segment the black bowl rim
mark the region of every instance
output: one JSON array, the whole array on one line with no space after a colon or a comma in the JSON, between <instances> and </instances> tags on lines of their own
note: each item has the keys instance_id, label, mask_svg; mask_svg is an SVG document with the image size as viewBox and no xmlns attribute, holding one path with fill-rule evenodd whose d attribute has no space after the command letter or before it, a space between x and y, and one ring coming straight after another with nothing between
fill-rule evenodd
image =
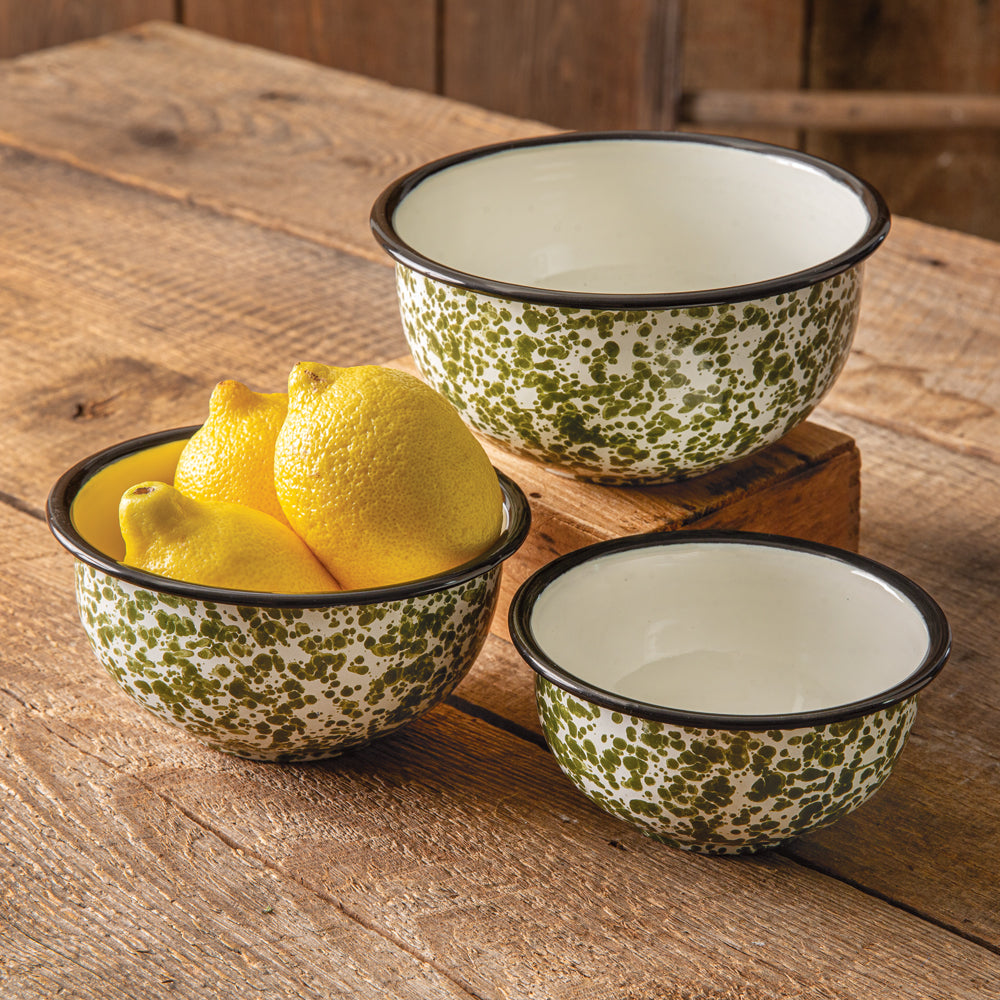
<instances>
[{"instance_id":1,"label":"black bowl rim","mask_svg":"<svg viewBox=\"0 0 1000 1000\"><path fill-rule=\"evenodd\" d=\"M528 501L518 484L499 470L495 469L503 493L508 522L499 539L479 557L443 573L392 586L325 593L293 594L232 590L185 583L122 565L86 541L72 524L71 507L82 486L99 471L116 461L143 450L191 436L201 425L190 425L139 436L100 450L75 464L56 481L48 497L46 510L49 527L56 539L80 561L111 576L152 592L161 592L218 605L281 608L318 608L380 604L404 600L451 588L484 574L503 562L520 547L528 533L531 517Z\"/></svg>"},{"instance_id":2,"label":"black bowl rim","mask_svg":"<svg viewBox=\"0 0 1000 1000\"><path fill-rule=\"evenodd\" d=\"M688 132L619 130L567 132L512 140L472 148L433 160L397 178L381 192L370 211L370 225L375 238L395 261L427 277L449 285L507 299L572 308L608 310L693 307L768 298L804 288L837 275L863 262L884 240L890 229L890 212L882 195L868 182L840 166L798 150L744 138ZM609 293L569 292L508 283L464 272L429 258L402 239L395 229L392 216L403 199L428 177L457 164L511 150L536 146L607 139L668 141L719 145L784 159L807 165L846 185L859 197L869 213L869 224L856 242L839 254L807 269L757 282L711 289L665 293Z\"/></svg>"},{"instance_id":3,"label":"black bowl rim","mask_svg":"<svg viewBox=\"0 0 1000 1000\"><path fill-rule=\"evenodd\" d=\"M540 677L581 699L636 718L697 728L733 731L783 730L818 727L867 715L893 706L912 697L936 676L950 656L951 630L943 610L923 588L899 572L860 554L820 543L768 533L696 529L673 532L657 532L627 536L590 545L559 557L534 573L519 588L509 606L509 633L519 653ZM767 715L742 715L707 713L670 708L626 698L586 682L559 665L543 651L530 625L534 604L548 585L568 570L596 557L635 548L694 543L757 545L795 550L837 560L876 576L913 602L928 629L929 643L925 656L906 679L890 688L854 702L813 711Z\"/></svg>"}]
</instances>

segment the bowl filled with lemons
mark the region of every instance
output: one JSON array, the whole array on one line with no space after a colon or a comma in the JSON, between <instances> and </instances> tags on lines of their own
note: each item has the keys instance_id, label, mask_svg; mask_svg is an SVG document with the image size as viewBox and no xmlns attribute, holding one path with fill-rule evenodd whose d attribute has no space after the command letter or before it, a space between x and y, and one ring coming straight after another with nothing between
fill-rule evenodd
<instances>
[{"instance_id":1,"label":"bowl filled with lemons","mask_svg":"<svg viewBox=\"0 0 1000 1000\"><path fill-rule=\"evenodd\" d=\"M514 482L493 468L481 446L445 399L412 375L379 366L336 368L305 361L291 369L287 392L261 393L233 380L216 385L204 425L167 430L115 444L75 464L53 486L46 511L53 534L75 557L75 588L80 617L98 658L124 692L153 714L220 751L256 760L288 761L324 758L388 734L441 702L469 670L484 643L496 608L503 562L523 543L531 520L527 500Z\"/></svg>"}]
</instances>

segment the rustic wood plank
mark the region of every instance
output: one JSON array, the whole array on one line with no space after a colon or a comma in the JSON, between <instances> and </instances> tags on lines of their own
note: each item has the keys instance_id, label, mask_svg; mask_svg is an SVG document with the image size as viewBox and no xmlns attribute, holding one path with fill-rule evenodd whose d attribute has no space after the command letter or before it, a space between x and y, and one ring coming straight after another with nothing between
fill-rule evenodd
<instances>
[{"instance_id":1,"label":"rustic wood plank","mask_svg":"<svg viewBox=\"0 0 1000 1000\"><path fill-rule=\"evenodd\" d=\"M500 4L486 0L445 0L443 7L443 93L450 97L523 117L544 120L563 127L577 129L670 128L676 122L676 103L679 98L680 4L675 0L620 0L588 6L585 14L573 0L525 0L517 4Z\"/></svg>"},{"instance_id":2,"label":"rustic wood plank","mask_svg":"<svg viewBox=\"0 0 1000 1000\"><path fill-rule=\"evenodd\" d=\"M884 789L861 810L832 827L797 842L789 853L946 923L995 947L1000 940L1000 911L995 873L1000 865L1000 816L994 806L1000 789L1000 680L995 667L1000 617L1000 547L1000 466L995 461L962 454L856 417L835 418L828 410L820 415L856 437L865 456L861 550L907 574L930 591L948 614L955 635L953 656L939 678L920 695L917 723L898 767Z\"/></svg>"},{"instance_id":3,"label":"rustic wood plank","mask_svg":"<svg viewBox=\"0 0 1000 1000\"><path fill-rule=\"evenodd\" d=\"M682 101L681 114L684 121L699 126L720 127L771 126L857 132L926 129L995 129L1000 126L1000 96L989 94L887 93L879 91L764 90L705 90L686 93Z\"/></svg>"},{"instance_id":4,"label":"rustic wood plank","mask_svg":"<svg viewBox=\"0 0 1000 1000\"><path fill-rule=\"evenodd\" d=\"M77 789L89 789L93 798L76 797L66 809L64 788L45 758L46 728L20 726L13 737L5 722L4 748L19 761L19 770L0 776L0 791L5 800L5 848L25 860L22 867L4 869L4 953L0 961L0 991L19 1000L41 1000L63 995L82 1000L122 1000L172 998L327 1000L331 996L372 1000L444 998L469 1000L471 994L442 971L349 916L319 883L307 888L273 870L259 857L226 842L159 793L102 762L61 746L53 755ZM101 843L100 858L95 858L94 841Z\"/></svg>"},{"instance_id":5,"label":"rustic wood plank","mask_svg":"<svg viewBox=\"0 0 1000 1000\"><path fill-rule=\"evenodd\" d=\"M921 709L911 742L891 783L858 813L834 827L802 840L788 852L834 874L883 892L898 903L994 945L1000 935L994 892L994 873L1000 861L995 815L982 807L995 793L1000 740L989 721L1000 709L1000 686L989 662L997 640L998 604L968 601L969 594L997 578L996 554L990 540L998 537L997 472L995 465L973 457L959 461L961 503L943 499L946 471L928 477L926 469L941 465L941 449L924 442L911 442L888 431L851 421L851 429L880 458L867 477L866 551L913 575L943 602L959 637L953 662L939 680L921 696ZM461 705L533 733L538 732L531 695L531 673L499 639L492 639L482 660L457 692ZM19 694L33 700L44 695L44 672L33 674L42 661L32 666L32 690ZM79 640L65 645L73 659L88 660ZM122 699L119 708L134 711L140 729L145 716ZM982 528L972 537L964 526L977 517ZM143 759L154 761L165 751L149 750ZM51 714L62 718L66 706L55 703ZM21 616L7 609L4 617L16 622ZM933 536L927 534L926 524L940 525ZM991 734L970 740L959 733ZM68 600L68 581L64 581L62 596ZM37 547L27 557L37 559Z\"/></svg>"},{"instance_id":6,"label":"rustic wood plank","mask_svg":"<svg viewBox=\"0 0 1000 1000\"><path fill-rule=\"evenodd\" d=\"M530 676L522 665L518 664L510 649L497 640L491 642L490 656L480 665L491 671L491 662L500 664L500 671L497 677L485 676L478 666L466 684L471 684L474 678L479 689L462 687L459 692L460 697L485 713L497 714L528 730L532 724L530 689ZM48 666L52 641L62 645L57 632L52 631L50 615L46 613L46 633L42 633L26 624L37 619L37 604L30 604L19 614L5 613L3 618L13 623L26 623L15 626L22 637L21 642L27 642L32 650L32 671L38 671L35 683L42 685L42 692L46 684L52 684ZM152 393L162 398L158 405L163 407L163 422L171 424L187 422L186 407L193 405L200 409L203 402L201 385L196 388L187 384L172 386L168 384L153 387ZM945 729L937 738L930 740L926 770L921 770L914 780L917 790L911 792L908 787L906 794L892 800L894 809L912 808L912 801L927 803L928 782L934 783L936 771L933 764L942 747L948 747L949 730ZM939 855L929 852L919 856L919 864L915 865L916 872L910 879L915 884L926 887L925 893L939 895L940 883L934 882L934 873ZM154 351L154 344L165 344L162 330L151 330L145 333L139 324L129 327L124 327L116 334L111 335L119 344L134 336L147 337L143 350ZM962 856L963 871L968 871L968 865L977 858L981 858L987 872L994 870L991 866L998 862L984 848L988 847L989 842L966 836L963 842L968 843L972 857ZM986 747L986 756L971 764L964 756L955 757L949 767L970 769L982 779L988 779L990 775L990 755L996 750ZM137 212L136 202L140 201L130 189L115 189L115 200L124 195L130 211L123 216L132 219L140 236L144 229L141 212ZM914 512L921 510L919 494L915 500L911 482L901 488L898 481L890 481L899 498L896 502L911 504ZM216 346L219 356L234 356L242 352L242 344L239 338L233 338L231 331L228 336L222 337ZM43 449L43 453L38 457L38 462L47 478L52 478L59 469L53 467L59 458L51 453L51 449ZM989 927L983 928L984 914L969 906L974 916L970 917L967 910L963 916L963 920L970 919L974 921L974 932L988 939ZM78 638L75 645L65 644L70 658L86 663L89 659ZM13 584L23 576L15 566L13 575L3 588L6 594L23 593L23 587ZM877 880L888 885L893 884L899 873L890 867L882 867L877 874ZM116 186L91 178L91 188L88 192L90 201L100 205L100 199L93 196L103 187L112 188ZM896 828L900 822L894 812L878 813L878 822L889 828ZM48 189L54 187L51 176L66 172L65 167L58 165L41 164L47 169L46 180ZM879 864L886 865L894 858L899 862L914 865L913 854L901 859L893 852L887 851L886 858L880 859ZM114 735L114 726L109 736L107 732L107 724L103 723L103 737L130 745L133 737ZM954 838L954 831L945 829L940 831L933 845L938 847ZM196 348L194 337L190 334L175 348L181 352L189 351ZM912 479L918 476L918 470L923 467L921 461L909 457L909 474ZM857 841L852 839L847 842L845 854L855 856L854 865L858 865ZM969 891L985 895L984 883L981 879L969 881ZM926 895L916 902L929 906L928 913L936 914L937 903ZM61 586L64 599L69 600L69 580L63 576ZM106 696L96 695L87 700L90 705L99 705L106 700ZM2 415L5 425L9 427L12 419L16 414L14 409ZM991 913L987 897L979 900L978 904L986 914ZM967 904L954 894L954 887L948 884L949 893L945 898ZM143 715L136 710L137 724L140 730L148 723ZM28 373L7 373L16 385ZM76 360L71 349L63 360L70 368ZM151 750L145 754L144 759L153 761L159 757L159 751ZM44 634L46 639L38 649L34 649L33 641ZM813 855L806 855L811 863L823 864L822 851L817 861ZM65 346L56 340L50 347L56 348L57 356ZM66 340L65 347L71 347L73 338L71 334L62 333ZM176 226L175 217L172 211L167 217L172 229ZM955 786L964 796L969 786L960 783ZM24 343L29 341L28 330L35 320L29 318L29 328L25 328ZM262 366L266 361L262 354L253 364ZM876 799L866 810L878 808L880 800ZM368 266L368 270L385 275L384 270ZM836 866L829 866L831 871L840 871L841 858ZM931 809L931 818L938 817L935 804ZM70 269L59 268L57 260L53 266L53 270L65 271ZM961 815L960 803L954 803L956 814ZM107 221L108 215L97 229L108 232L103 223ZM953 732L954 724L948 722L947 715L942 724L950 726ZM862 869L864 875L875 880L876 876ZM63 705L52 713L61 717ZM52 442L53 446L62 435L53 435ZM898 565L902 561L896 557L888 560ZM514 684L511 679L516 676L520 678L520 684ZM913 570L911 564L904 562L902 567ZM38 688L29 695L35 699L38 695ZM47 237L50 241L59 230L55 230ZM63 681L52 689L58 690L65 685ZM959 924L960 929L970 930L967 924ZM40 578L43 586L47 583L44 573ZM36 182L40 174L34 172L31 176ZM56 212L53 224L59 223L59 216ZM972 628L981 627L982 623L974 622ZM176 739L169 732L165 740ZM80 291L77 287L74 293L76 297L80 297ZM66 667L60 663L60 676ZM57 323L54 332L58 338L59 330ZM23 690L18 689L19 696L25 697ZM38 570L33 561L33 572L37 574ZM128 250L138 252L136 248L130 245ZM105 439L97 443L106 443L107 435L101 435ZM512 703L516 703L517 711L512 711ZM960 747L963 754L970 748ZM72 619L71 613L67 610L67 619ZM126 708L129 703L122 701L121 705ZM981 689L977 688L977 696L981 696ZM872 865L872 861L866 859L865 864ZM892 841L890 837L887 842L891 848ZM972 496L981 495L972 490ZM893 511L893 524L897 512ZM51 592L54 588L46 588L46 592ZM164 210L162 206L157 206L160 212ZM68 294L65 290L58 294L64 295ZM925 482L922 476L917 482ZM932 484L932 488L938 488L938 484ZM922 712L922 721L927 713ZM222 344L229 345L223 350ZM53 198L54 205L59 202ZM93 242L87 246L94 247ZM192 400L195 395L198 401ZM988 469L993 467L987 463ZM909 823L908 818L903 824ZM945 544L944 538L940 544ZM869 505L874 501L868 500Z\"/></svg>"},{"instance_id":7,"label":"rustic wood plank","mask_svg":"<svg viewBox=\"0 0 1000 1000\"><path fill-rule=\"evenodd\" d=\"M277 4L269 0L185 0L182 10L184 25L240 42L254 45L405 86L434 92L437 82L437 0L302 0L284 0Z\"/></svg>"},{"instance_id":8,"label":"rustic wood plank","mask_svg":"<svg viewBox=\"0 0 1000 1000\"><path fill-rule=\"evenodd\" d=\"M158 251L155 262L144 256L145 234L166 223L178 252L193 253L192 245L219 246L227 254L255 232L254 227L215 218L205 233L198 212L97 178L76 175L64 165L32 161L21 154L17 170L7 174L20 180L5 210L12 221L7 253L22 253L16 272L7 272L6 287L23 323L16 339L25 352L22 368L9 373L14 385L23 385L36 365L50 360L54 352L80 380L80 387L95 383L100 390L82 394L84 400L102 401L114 387L116 369L104 369L102 357L139 337L135 349L155 355L165 351L171 360L166 377L155 381L147 399L137 392L119 410L121 425L109 426L100 405L83 409L93 420L79 431L67 421L40 436L45 446L38 462L30 464L35 486L19 488L18 495L38 507L47 485L66 464L96 447L132 432L138 415L159 426L197 421L202 416L202 391L216 376L215 366L225 358L240 365L241 377L261 376L282 348L273 336L259 336L252 341L258 356L248 359L245 340L233 335L246 302L237 295L237 307L225 312L215 344L205 344L200 323L214 286L225 283L206 257L194 256L202 283L194 282L181 298L183 310L151 325L143 321L147 309L164 309L162 288L185 287L180 275L156 278L157 272L169 274ZM292 305L283 298L268 331L290 330L288 318L324 299L307 267ZM53 208L43 216L33 215L24 239L15 239L30 193L45 190ZM385 303L391 303L389 270L367 266L337 279L339 298L368 272L384 278ZM3 414L6 426L20 426L26 435L31 402L15 395L11 407ZM82 183L91 209L70 225L73 202L69 192ZM476 703L486 711L507 713L507 706L496 700L504 678ZM80 364L81 350L95 332L105 339L89 357L89 369ZM372 330L395 328L394 305L387 305ZM113 257L119 269L103 271L92 263L103 252ZM245 281L255 286L265 279L270 265L248 271ZM527 727L530 717L522 705L512 720ZM48 246L66 246L67 258L49 255ZM37 329L51 330L53 341L37 338ZM121 260L129 261L136 274L121 273ZM960 236L950 247L952 257L964 242ZM893 310L901 310L898 291L891 301ZM296 246L296 241L281 236L281 245ZM983 282L975 273L969 279L975 288ZM285 249L298 268L297 251ZM178 339L173 344L163 333L171 330ZM42 398L47 402L59 395L52 390ZM72 312L59 305L73 300ZM498 659L509 666L509 652ZM67 245L66 233L77 229ZM197 384L187 381L195 371ZM266 263L273 257L260 251Z\"/></svg>"},{"instance_id":9,"label":"rustic wood plank","mask_svg":"<svg viewBox=\"0 0 1000 1000\"><path fill-rule=\"evenodd\" d=\"M61 45L118 30L154 19L173 20L175 12L175 0L32 0L31 4L23 0L0 0L0 60L51 46Z\"/></svg>"},{"instance_id":10,"label":"rustic wood plank","mask_svg":"<svg viewBox=\"0 0 1000 1000\"><path fill-rule=\"evenodd\" d=\"M18 345L6 362L6 391L0 405L5 442L0 459L0 489L39 509L58 472L101 447L145 432L203 421L211 386L221 378L235 377L262 391L280 391L293 364L306 358L339 365L389 359L404 349L391 270L302 239L154 195L54 162L0 150L0 209L5 219L5 237L0 246L0 307L6 342ZM37 210L43 191L45 211Z\"/></svg>"},{"instance_id":11,"label":"rustic wood plank","mask_svg":"<svg viewBox=\"0 0 1000 1000\"><path fill-rule=\"evenodd\" d=\"M496 646L497 640L491 644L491 656L502 664L503 671L495 682L491 676L486 687L477 691L463 687L459 692L460 697L473 703L487 712L499 714L506 718L510 717L510 705L499 699L512 697L514 691L519 692L517 698L520 704L519 712L513 715L512 721L527 727L531 724L530 709L530 675L526 674L526 668L512 660L512 654L509 648L502 645ZM53 632L50 613L46 613L46 637L44 645L36 649L34 644L41 635L37 628L33 629L27 623L37 619L38 594L28 602L20 613L12 613L9 607L4 610L4 619L11 623L17 633L22 636L21 643L27 642L31 651L32 686L26 693L22 686L14 691L23 699L37 699L52 683L49 662L49 650L55 641L60 648L64 644L71 661L87 663L89 658L81 644L81 638L77 638L74 643L65 643L59 637L58 631ZM917 868L917 874L913 876L913 881L919 885L928 886L927 893L940 887L934 883L933 874L939 856L933 852L920 856L920 864ZM33 548L28 558L32 560L32 572L39 578L45 593L54 593L56 589L60 589L64 600L68 601L70 592L68 578L64 575L61 582L51 587L44 573L39 576L35 555L37 548ZM113 725L109 733L106 723L102 723L103 728L99 734L99 739L108 739L117 744L134 747L133 736L117 734ZM989 778L989 755L977 764L972 764L960 757L954 759L953 767L971 768L982 777ZM981 857L983 864L987 865L987 871L992 871L993 860L984 850L989 842L980 842L977 838L972 838L969 849L975 851L972 857ZM20 595L24 595L24 588L19 583L16 587L13 580L20 580L23 575L15 564L12 577L3 588L3 592L12 595L16 592ZM940 752L940 747L947 746L948 733L944 732L939 740L931 741L929 754L932 764L935 752ZM879 822L895 829L899 824L898 817L893 813L879 814ZM142 751L140 755L146 762L162 758L162 748L153 748ZM106 692L105 695L94 695L82 700L93 708L107 701ZM183 407L186 393L182 392L177 394L166 404L172 407ZM136 709L137 728L141 733L151 723ZM228 346L226 350L234 355L242 350L238 341L227 338L225 342ZM918 783L923 782L922 788L927 788L928 775L933 777L937 772L932 767L918 776ZM878 874L881 881L891 884L896 875L891 869L888 873L884 869ZM913 494L909 487L899 490L897 483L893 483L893 488L898 490L901 497L908 503ZM65 686L65 665L59 663L61 682L53 686L52 691L58 691ZM887 858L913 865L915 860L912 854L902 859L892 852ZM53 705L52 715L63 719L65 704ZM911 800L905 795L898 800L894 799L893 803L896 808L906 807ZM849 840L846 853L857 855L857 840ZM484 680L483 675L477 667L467 684L474 678L478 678L477 684L483 685ZM177 738L165 728L164 743L169 744ZM977 892L984 892L982 881L968 883ZM521 678L521 686L511 685L512 674L519 674ZM964 795L968 788L968 783L955 786ZM132 710L130 704L121 699L120 708ZM940 836L947 843L947 838L954 835L942 830ZM877 798L866 810L875 809L879 802ZM72 612L67 608L66 615L67 620L72 621ZM986 936L977 922L975 931ZM988 899L979 902L987 911ZM81 723L73 723L83 731L86 727ZM982 914L977 912L975 919L982 922ZM910 472L911 477L917 474L911 465ZM52 463L52 457L45 457L43 461ZM488 668L490 662L488 658L482 662ZM932 805L931 814L938 815ZM822 864L822 851L820 859L814 863ZM969 859L962 857L965 864L969 864ZM831 866L831 870L839 870L838 866ZM968 926L963 924L962 929L969 931ZM969 748L961 747L962 753ZM953 721L950 730L955 730ZM918 902L927 902L926 897ZM926 712L922 712L922 719L926 716ZM67 693L73 695L71 688ZM72 365L72 356L68 360ZM810 863L815 860L810 856ZM94 666L91 661L90 670ZM988 754L994 752L987 749ZM932 909L927 912L936 913ZM558 780L557 774L553 780ZM963 871L969 870L963 866Z\"/></svg>"},{"instance_id":12,"label":"rustic wood plank","mask_svg":"<svg viewBox=\"0 0 1000 1000\"><path fill-rule=\"evenodd\" d=\"M887 91L927 91L996 94L1000 88L1000 3L960 0L944 5L930 0L883 0L876 4L844 4L831 0L818 0L813 6L813 28L810 46L808 86L819 89L875 89ZM1000 216L992 209L1000 199L1000 178L993 167L1000 152L1000 135L994 130L964 131L951 129L867 134L809 131L807 149L847 165L879 186L896 213L994 238L1000 237Z\"/></svg>"},{"instance_id":13,"label":"rustic wood plank","mask_svg":"<svg viewBox=\"0 0 1000 1000\"><path fill-rule=\"evenodd\" d=\"M909 435L925 437L959 452L982 455L1000 463L1000 289L995 278L1000 271L1000 245L898 217L886 243L867 264L859 327L852 354L825 406L836 412L878 422Z\"/></svg>"},{"instance_id":14,"label":"rustic wood plank","mask_svg":"<svg viewBox=\"0 0 1000 1000\"><path fill-rule=\"evenodd\" d=\"M548 132L552 127L513 119L275 54L166 24L153 24L66 49L56 49L0 66L0 143L32 153L59 159L134 186L299 235L389 264L369 232L368 210L382 188L405 171L438 156L493 141Z\"/></svg>"},{"instance_id":15,"label":"rustic wood plank","mask_svg":"<svg viewBox=\"0 0 1000 1000\"><path fill-rule=\"evenodd\" d=\"M1000 79L996 54L1000 27L996 4L969 0L943 8L926 0L916 5L895 2L856 7L843 17L840 4L758 0L687 4L682 32L673 0L644 0L637 19L638 0L603 5L583 18L567 0L535 0L534 5L516 5L513 18L485 3L384 0L293 0L277 5L258 0L192 0L181 7L187 22L210 31L409 86L448 91L469 100L574 127L666 127L674 118L663 111L677 103L661 95L678 91L680 63L689 97L686 128L732 132L797 147L804 140L795 123L811 126L809 148L876 180L898 212L989 236L997 237L990 164L996 153L994 130L952 127L955 115L977 116L980 104L991 104ZM855 116L849 134L828 131L836 123L806 95L789 99L809 106L767 128L743 120L761 114L761 101L773 110L775 95L758 95L748 113L745 88L790 91L804 85L814 89L867 88L873 93L929 89L959 94L945 131L921 128L889 136L880 130L859 138ZM52 1L32 5L4 0L0 7L0 58L128 25L151 17L174 18L174 0L113 0L109 3ZM509 64L539 68L533 76L554 78L534 88L523 86L530 74L508 74ZM490 45L482 46L478 29L487 23L494 30ZM933 108L912 121L932 125L938 109ZM682 33L683 58L669 56ZM606 59L610 38L617 58ZM996 111L987 107L982 114L994 121ZM881 114L861 111L861 120ZM481 69L496 62L497 73ZM850 98L852 116L859 106Z\"/></svg>"},{"instance_id":16,"label":"rustic wood plank","mask_svg":"<svg viewBox=\"0 0 1000 1000\"><path fill-rule=\"evenodd\" d=\"M86 653L72 603L69 559L53 549L42 522L0 506L0 523L13 556L0 570L0 634L7 650L0 743L9 763L0 778L11 811L4 832L22 862L14 873L17 905L4 910L18 987L70 982L81 967L91 996L125 996L140 983L146 996L217 996L248 995L398 997L681 997L712 992L757 1000L783 995L823 998L985 997L1000 988L1000 957L845 884L775 855L752 859L704 859L655 844L602 813L571 788L543 748L446 705L373 747L318 764L286 766L242 762L200 747L123 698ZM45 606L48 649L19 633ZM104 994L92 980L101 972Z\"/></svg>"},{"instance_id":17,"label":"rustic wood plank","mask_svg":"<svg viewBox=\"0 0 1000 1000\"><path fill-rule=\"evenodd\" d=\"M16 919L17 996L49 996L83 970L90 996L127 995L138 975L150 996L167 995L154 960L118 954L135 941L172 942L171 971L190 996L212 996L211 969L230 996L235 966L247 993L383 995L366 965L340 973L337 946L398 970L398 995L561 996L658 995L987 997L1000 990L995 879L1000 849L992 806L998 791L997 683L997 474L988 416L957 408L939 425L921 400L937 388L930 362L908 395L849 385L845 374L824 414L857 440L866 457L863 549L909 572L941 599L956 625L956 658L924 696L912 742L890 784L855 816L796 845L797 856L713 862L657 848L592 808L565 784L531 728L529 674L498 638L449 705L383 745L328 764L285 768L241 764L202 750L140 712L95 671L73 611L68 560L47 536L30 486L64 465L55 428L36 429L30 463L0 508L0 530L11 554L0 567L2 746L12 775L0 774L17 848L18 892L1 897L6 931ZM167 359L146 400L131 396L123 426L144 414L178 423L224 359L261 373L285 348L281 337L252 334L253 357L235 319L253 282L264 283L265 329L285 332L301 306L267 278L277 261L307 261L306 314L323 299L314 248L278 229L268 236L237 194L207 184L216 218L190 192L180 159L147 183L136 161L112 183L70 170L53 131L47 139L62 163L38 163L20 152L2 164L16 182L8 200L17 233L0 269L10 355L2 380L21 405L0 411L3 426L26 433L32 406L59 393L37 382L39 370L76 387L113 385L107 358ZM918 288L887 282L867 304L858 343L895 358L875 332L881 306L918 332L909 346L944 359L958 289L977 320L964 348L981 367L996 334L989 310L994 259L987 246L917 228L918 267L901 250L900 266ZM246 882L254 864L266 865L293 908L276 935L255 923L255 909L272 894ZM359 302L392 280L388 268L347 262L330 276L335 299L377 274ZM105 443L102 393L83 395L92 424L74 440ZM982 399L984 373L960 368L962 401ZM180 907L155 873L162 853L168 880L197 888ZM388 305L371 326L399 350L397 324ZM934 275L951 259L971 260L963 274L935 284ZM243 239L256 248L246 277L231 262ZM871 900L841 878L886 895L894 905ZM437 986L420 983L427 966L442 971ZM218 913L232 897L241 907L231 921ZM206 236L218 259L191 246ZM71 113L68 133L84 132ZM79 184L75 213L67 192ZM324 268L341 257L324 250ZM285 979L265 976L275 963Z\"/></svg>"},{"instance_id":18,"label":"rustic wood plank","mask_svg":"<svg viewBox=\"0 0 1000 1000\"><path fill-rule=\"evenodd\" d=\"M808 30L807 4L801 0L715 0L711 3L685 3L682 88L685 93L696 93L703 90L794 89L802 85L804 69L803 58ZM798 146L799 135L796 129L761 125L749 122L738 125L700 121L694 124L683 123L684 130L730 133L792 147ZM686 110L681 106L682 122Z\"/></svg>"}]
</instances>

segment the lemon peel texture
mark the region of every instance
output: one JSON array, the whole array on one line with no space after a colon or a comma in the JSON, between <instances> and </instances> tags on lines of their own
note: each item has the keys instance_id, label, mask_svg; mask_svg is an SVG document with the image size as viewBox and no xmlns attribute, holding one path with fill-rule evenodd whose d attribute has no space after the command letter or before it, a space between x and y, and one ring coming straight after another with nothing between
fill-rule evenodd
<instances>
[{"instance_id":1,"label":"lemon peel texture","mask_svg":"<svg viewBox=\"0 0 1000 1000\"><path fill-rule=\"evenodd\" d=\"M503 501L498 479L483 448L445 397L409 373L374 365L339 368L305 361L292 368L288 384L289 410L275 443L275 489L287 520L343 586L352 589L391 585L446 571L478 556L494 542L502 529Z\"/></svg>"},{"instance_id":2,"label":"lemon peel texture","mask_svg":"<svg viewBox=\"0 0 1000 1000\"><path fill-rule=\"evenodd\" d=\"M286 524L263 512L239 504L190 498L174 487L160 482L148 481L131 487L123 493L119 506L119 521L126 548L123 564L180 581L219 588L276 593L314 593L340 590L337 582L305 544Z\"/></svg>"},{"instance_id":3,"label":"lemon peel texture","mask_svg":"<svg viewBox=\"0 0 1000 1000\"><path fill-rule=\"evenodd\" d=\"M274 489L274 442L286 414L288 402L286 393L257 393L239 381L227 380L218 383L212 392L208 419L191 438L181 453L174 476L174 485L190 498L238 503L261 511L286 522Z\"/></svg>"}]
</instances>

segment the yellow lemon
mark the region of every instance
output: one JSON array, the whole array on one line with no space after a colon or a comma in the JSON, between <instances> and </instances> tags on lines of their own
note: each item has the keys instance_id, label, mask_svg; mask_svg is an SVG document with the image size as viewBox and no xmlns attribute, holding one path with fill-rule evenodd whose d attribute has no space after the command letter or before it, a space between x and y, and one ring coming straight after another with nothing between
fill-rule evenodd
<instances>
[{"instance_id":1,"label":"yellow lemon","mask_svg":"<svg viewBox=\"0 0 1000 1000\"><path fill-rule=\"evenodd\" d=\"M174 485L190 498L238 503L262 511L285 522L274 488L273 469L274 442L288 409L286 393L257 393L236 380L226 380L217 384L211 396L209 418L192 437L181 453L174 476Z\"/></svg>"},{"instance_id":2,"label":"yellow lemon","mask_svg":"<svg viewBox=\"0 0 1000 1000\"><path fill-rule=\"evenodd\" d=\"M315 363L299 363L288 376L289 410L275 444L275 487L288 521L346 589L390 585L445 571L479 555L497 538L502 528L503 502L498 479L484 450L445 398L414 376L381 366L331 367Z\"/></svg>"},{"instance_id":3,"label":"yellow lemon","mask_svg":"<svg viewBox=\"0 0 1000 1000\"><path fill-rule=\"evenodd\" d=\"M313 593L339 590L338 584L304 543L287 525L260 511L239 504L192 499L166 483L147 481L125 490L119 506L120 529L125 542L125 565L185 582L221 588L278 593Z\"/></svg>"},{"instance_id":4,"label":"yellow lemon","mask_svg":"<svg viewBox=\"0 0 1000 1000\"><path fill-rule=\"evenodd\" d=\"M125 548L119 527L118 506L123 492L130 486L147 480L172 482L179 454L186 443L185 439L168 442L127 455L99 471L84 483L73 502L71 512L72 522L84 539L118 562L124 558Z\"/></svg>"}]
</instances>

